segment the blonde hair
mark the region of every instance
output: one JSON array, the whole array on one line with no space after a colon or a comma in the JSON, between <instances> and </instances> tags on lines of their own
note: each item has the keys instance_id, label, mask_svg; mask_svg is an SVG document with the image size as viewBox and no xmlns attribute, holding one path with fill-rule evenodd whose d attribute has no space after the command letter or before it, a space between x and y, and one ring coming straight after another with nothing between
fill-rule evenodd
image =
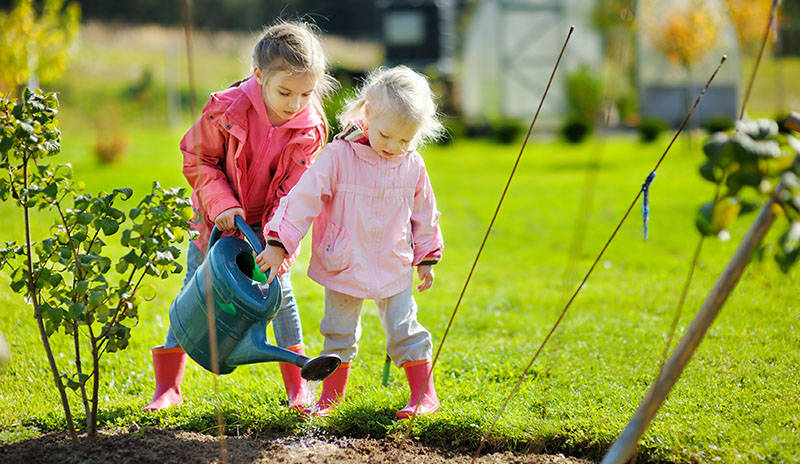
<instances>
[{"instance_id":1,"label":"blonde hair","mask_svg":"<svg viewBox=\"0 0 800 464\"><path fill-rule=\"evenodd\" d=\"M314 91L315 95L321 100L331 93L337 85L336 80L326 72L327 65L325 55L316 31L310 25L303 22L295 22L281 21L266 28L254 48L252 59L252 65L261 69L263 77L262 86L266 84L269 77L274 73L280 71L287 71L291 73L311 73L317 81Z\"/></svg>"},{"instance_id":2,"label":"blonde hair","mask_svg":"<svg viewBox=\"0 0 800 464\"><path fill-rule=\"evenodd\" d=\"M357 123L364 118L367 103L373 114L389 114L419 125L414 141L420 145L429 140L435 140L445 131L439 120L434 95L426 77L403 65L390 68L379 68L370 74L355 99L348 101L338 118L343 128Z\"/></svg>"}]
</instances>

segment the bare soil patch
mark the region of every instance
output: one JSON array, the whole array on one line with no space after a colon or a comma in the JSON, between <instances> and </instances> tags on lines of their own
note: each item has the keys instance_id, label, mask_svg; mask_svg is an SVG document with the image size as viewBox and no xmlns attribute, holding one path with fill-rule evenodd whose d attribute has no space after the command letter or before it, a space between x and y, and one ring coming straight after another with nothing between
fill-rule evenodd
<instances>
[{"instance_id":1,"label":"bare soil patch","mask_svg":"<svg viewBox=\"0 0 800 464\"><path fill-rule=\"evenodd\" d=\"M36 438L0 446L0 463L83 463L87 462L142 463L222 463L219 439L215 436L193 432L153 429L143 429L134 432L118 431L103 431L95 442L88 441L84 435L77 443L72 441L62 432L45 434ZM472 456L461 451L448 450L395 439L293 437L263 437L251 436L229 436L225 438L228 463L279 463L283 464L318 463L356 464L371 463L410 463L463 464L472 463ZM590 461L560 455L518 454L504 452L481 456L476 462L483 464L507 463L522 464L586 464Z\"/></svg>"}]
</instances>

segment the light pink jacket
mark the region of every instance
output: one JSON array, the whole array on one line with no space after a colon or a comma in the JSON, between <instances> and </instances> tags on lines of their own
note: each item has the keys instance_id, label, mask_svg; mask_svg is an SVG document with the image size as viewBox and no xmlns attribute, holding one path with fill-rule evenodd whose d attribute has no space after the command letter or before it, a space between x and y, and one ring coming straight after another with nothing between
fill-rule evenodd
<instances>
[{"instance_id":1,"label":"light pink jacket","mask_svg":"<svg viewBox=\"0 0 800 464\"><path fill-rule=\"evenodd\" d=\"M248 222L265 224L277 207L280 199L290 191L310 165L326 138L326 128L319 102L313 101L302 111L280 126L275 127L270 124L259 83L252 77L238 85L212 94L199 119L181 140L180 147L183 154L183 173L193 189L192 204L197 215L192 226L201 234L195 243L205 252L213 221L223 210L239 206L248 212L248 206L245 201L248 195L260 195L264 200L264 209L256 216L246 218ZM270 168L256 170L248 161L276 166L270 177L254 179L253 172L270 172ZM293 261L287 260L282 271Z\"/></svg>"},{"instance_id":2,"label":"light pink jacket","mask_svg":"<svg viewBox=\"0 0 800 464\"><path fill-rule=\"evenodd\" d=\"M423 262L438 262L443 245L434 195L422 158L415 150L389 159L382 157L367 145L336 139L324 148L315 162L286 197L282 198L272 219L265 228L264 235L276 232L289 254L294 253L313 220L312 251L308 274L313 280L330 289L356 297L373 299L390 297L406 289L412 280L413 267Z\"/></svg>"}]
</instances>

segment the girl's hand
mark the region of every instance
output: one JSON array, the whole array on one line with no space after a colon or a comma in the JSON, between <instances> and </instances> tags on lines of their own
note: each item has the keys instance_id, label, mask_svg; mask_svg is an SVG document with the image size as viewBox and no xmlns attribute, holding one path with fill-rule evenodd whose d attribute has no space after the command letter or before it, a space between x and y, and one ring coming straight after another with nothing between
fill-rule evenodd
<instances>
[{"instance_id":1,"label":"girl's hand","mask_svg":"<svg viewBox=\"0 0 800 464\"><path fill-rule=\"evenodd\" d=\"M256 263L261 271L262 272L268 275L268 283L271 283L278 272L285 258L286 254L283 248L270 245L267 245L263 251L255 257Z\"/></svg>"},{"instance_id":2,"label":"girl's hand","mask_svg":"<svg viewBox=\"0 0 800 464\"><path fill-rule=\"evenodd\" d=\"M417 286L417 290L421 292L428 289L432 286L434 279L434 272L431 265L421 265L417 267L419 279L423 281Z\"/></svg>"},{"instance_id":3,"label":"girl's hand","mask_svg":"<svg viewBox=\"0 0 800 464\"><path fill-rule=\"evenodd\" d=\"M225 210L216 217L214 221L216 226L219 230L224 232L235 229L236 227L234 220L235 216L241 216L243 219L245 214L242 208L236 207Z\"/></svg>"}]
</instances>

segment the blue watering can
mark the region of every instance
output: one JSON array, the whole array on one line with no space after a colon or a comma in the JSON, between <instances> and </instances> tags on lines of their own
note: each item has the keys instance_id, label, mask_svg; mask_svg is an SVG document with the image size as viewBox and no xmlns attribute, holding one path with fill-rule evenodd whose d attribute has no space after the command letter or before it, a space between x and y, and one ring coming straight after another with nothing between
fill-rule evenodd
<instances>
[{"instance_id":1,"label":"blue watering can","mask_svg":"<svg viewBox=\"0 0 800 464\"><path fill-rule=\"evenodd\" d=\"M308 380L322 380L338 368L341 362L338 356L325 355L313 359L267 343L266 326L276 315L280 307L282 295L278 279L274 279L270 285L266 283L267 278L257 267L252 252L260 253L263 249L257 236L241 217L235 216L235 223L244 235L248 242L236 237L222 237L216 226L212 230L205 259L189 282L174 301L170 309L170 321L173 332L179 344L192 359L207 370L212 371L207 310L211 309L215 321L218 347L219 374L229 374L239 365L271 361L284 362L301 367L301 376Z\"/></svg>"}]
</instances>

